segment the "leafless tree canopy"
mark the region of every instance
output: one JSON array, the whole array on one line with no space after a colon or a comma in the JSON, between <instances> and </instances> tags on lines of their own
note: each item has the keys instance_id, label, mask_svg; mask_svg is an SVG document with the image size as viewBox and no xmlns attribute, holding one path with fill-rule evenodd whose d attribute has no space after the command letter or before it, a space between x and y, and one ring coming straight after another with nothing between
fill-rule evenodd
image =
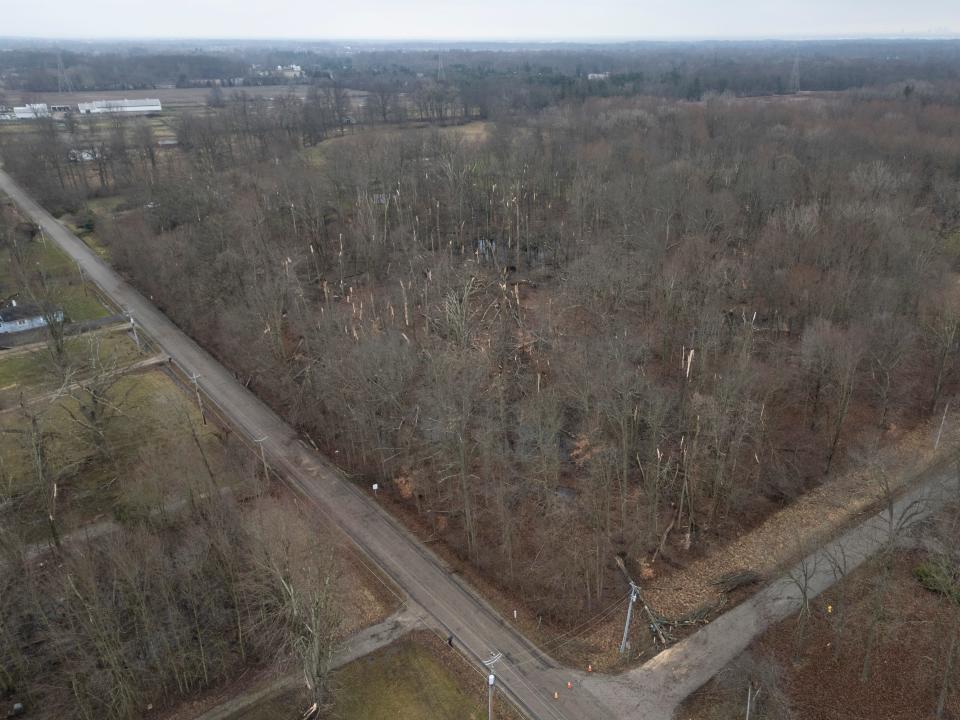
<instances>
[{"instance_id":1,"label":"leafless tree canopy","mask_svg":"<svg viewBox=\"0 0 960 720\"><path fill-rule=\"evenodd\" d=\"M479 127L359 131L352 99L337 83L324 80L302 100L287 95L270 103L238 93L227 94L224 108L180 120L177 150L156 153L145 128L121 122L106 135L79 122L70 139L52 129L3 148L6 165L53 207L81 206L90 195L122 193L125 202L114 219L98 216L96 229L117 264L168 313L336 460L413 512L422 527L544 614L569 618L621 592L613 554L682 562L682 555L756 520L844 465L847 449L922 422L957 388L958 317L955 275L960 248L960 151L954 139L960 111L953 101L907 94L759 101L717 97L693 104L651 99L599 99L557 104ZM461 110L437 88L404 99L406 110L440 121ZM367 111L371 124L399 111L394 88L385 80ZM70 164L65 150L78 142L98 145L95 162Z\"/></svg>"}]
</instances>

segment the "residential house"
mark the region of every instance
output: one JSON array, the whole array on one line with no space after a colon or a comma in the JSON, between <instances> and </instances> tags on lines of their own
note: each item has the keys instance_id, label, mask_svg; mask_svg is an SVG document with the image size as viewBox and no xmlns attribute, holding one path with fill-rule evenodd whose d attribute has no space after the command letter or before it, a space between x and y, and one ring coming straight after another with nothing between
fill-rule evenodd
<instances>
[{"instance_id":1,"label":"residential house","mask_svg":"<svg viewBox=\"0 0 960 720\"><path fill-rule=\"evenodd\" d=\"M20 304L13 300L8 304L0 309L0 336L45 327L47 323L47 317L39 306L31 304ZM58 322L64 319L63 311L58 309L52 314Z\"/></svg>"}]
</instances>

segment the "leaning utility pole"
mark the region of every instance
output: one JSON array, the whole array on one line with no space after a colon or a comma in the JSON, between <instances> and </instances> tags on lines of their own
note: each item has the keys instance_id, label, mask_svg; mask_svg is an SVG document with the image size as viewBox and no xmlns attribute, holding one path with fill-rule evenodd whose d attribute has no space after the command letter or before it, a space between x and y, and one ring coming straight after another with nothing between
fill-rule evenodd
<instances>
[{"instance_id":1,"label":"leaning utility pole","mask_svg":"<svg viewBox=\"0 0 960 720\"><path fill-rule=\"evenodd\" d=\"M624 654L627 648L629 628L631 623L633 606L639 600L648 620L650 630L654 637L654 643L659 642L664 648L672 638L664 630L664 626L674 626L680 624L695 624L696 620L677 623L666 620L658 615L647 603L642 594L640 587L634 582L627 569L622 557L615 555L615 560L623 573L630 587L630 596L622 641L620 647L620 655Z\"/></svg>"},{"instance_id":2,"label":"leaning utility pole","mask_svg":"<svg viewBox=\"0 0 960 720\"><path fill-rule=\"evenodd\" d=\"M622 639L619 651L622 656L627 650L629 628L631 623L633 607L639 596L639 587L630 579L630 596Z\"/></svg>"}]
</instances>

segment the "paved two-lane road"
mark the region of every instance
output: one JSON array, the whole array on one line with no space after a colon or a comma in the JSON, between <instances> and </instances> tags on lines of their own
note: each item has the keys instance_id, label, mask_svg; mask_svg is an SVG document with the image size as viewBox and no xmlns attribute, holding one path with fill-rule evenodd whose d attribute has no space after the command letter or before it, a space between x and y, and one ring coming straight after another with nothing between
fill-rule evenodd
<instances>
[{"instance_id":1,"label":"paved two-lane road","mask_svg":"<svg viewBox=\"0 0 960 720\"><path fill-rule=\"evenodd\" d=\"M581 686L570 692L565 688L569 675L540 652L429 550L408 533L375 502L349 482L325 458L302 443L296 432L268 407L236 381L234 375L186 335L158 309L103 262L89 248L48 213L5 173L0 171L0 189L12 198L26 216L41 226L48 237L57 243L110 299L133 317L152 339L188 375L197 375L202 389L237 427L254 439L265 438L262 445L271 463L291 485L313 502L317 510L337 524L428 616L432 625L456 638L456 646L478 665L494 651L504 653L497 665L498 684L529 717L539 720L612 720L615 716ZM478 673L478 684L485 681Z\"/></svg>"}]
</instances>

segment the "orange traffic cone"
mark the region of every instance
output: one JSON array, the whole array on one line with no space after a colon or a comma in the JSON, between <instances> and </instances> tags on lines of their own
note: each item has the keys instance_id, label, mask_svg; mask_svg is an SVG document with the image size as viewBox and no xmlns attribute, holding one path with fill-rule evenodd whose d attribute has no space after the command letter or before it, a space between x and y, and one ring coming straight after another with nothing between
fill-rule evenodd
<instances>
[{"instance_id":1,"label":"orange traffic cone","mask_svg":"<svg viewBox=\"0 0 960 720\"><path fill-rule=\"evenodd\" d=\"M571 689L573 688L573 684L572 681L568 681L567 684L567 689Z\"/></svg>"},{"instance_id":2,"label":"orange traffic cone","mask_svg":"<svg viewBox=\"0 0 960 720\"><path fill-rule=\"evenodd\" d=\"M593 671L592 664L588 664L587 672L591 672Z\"/></svg>"}]
</instances>

